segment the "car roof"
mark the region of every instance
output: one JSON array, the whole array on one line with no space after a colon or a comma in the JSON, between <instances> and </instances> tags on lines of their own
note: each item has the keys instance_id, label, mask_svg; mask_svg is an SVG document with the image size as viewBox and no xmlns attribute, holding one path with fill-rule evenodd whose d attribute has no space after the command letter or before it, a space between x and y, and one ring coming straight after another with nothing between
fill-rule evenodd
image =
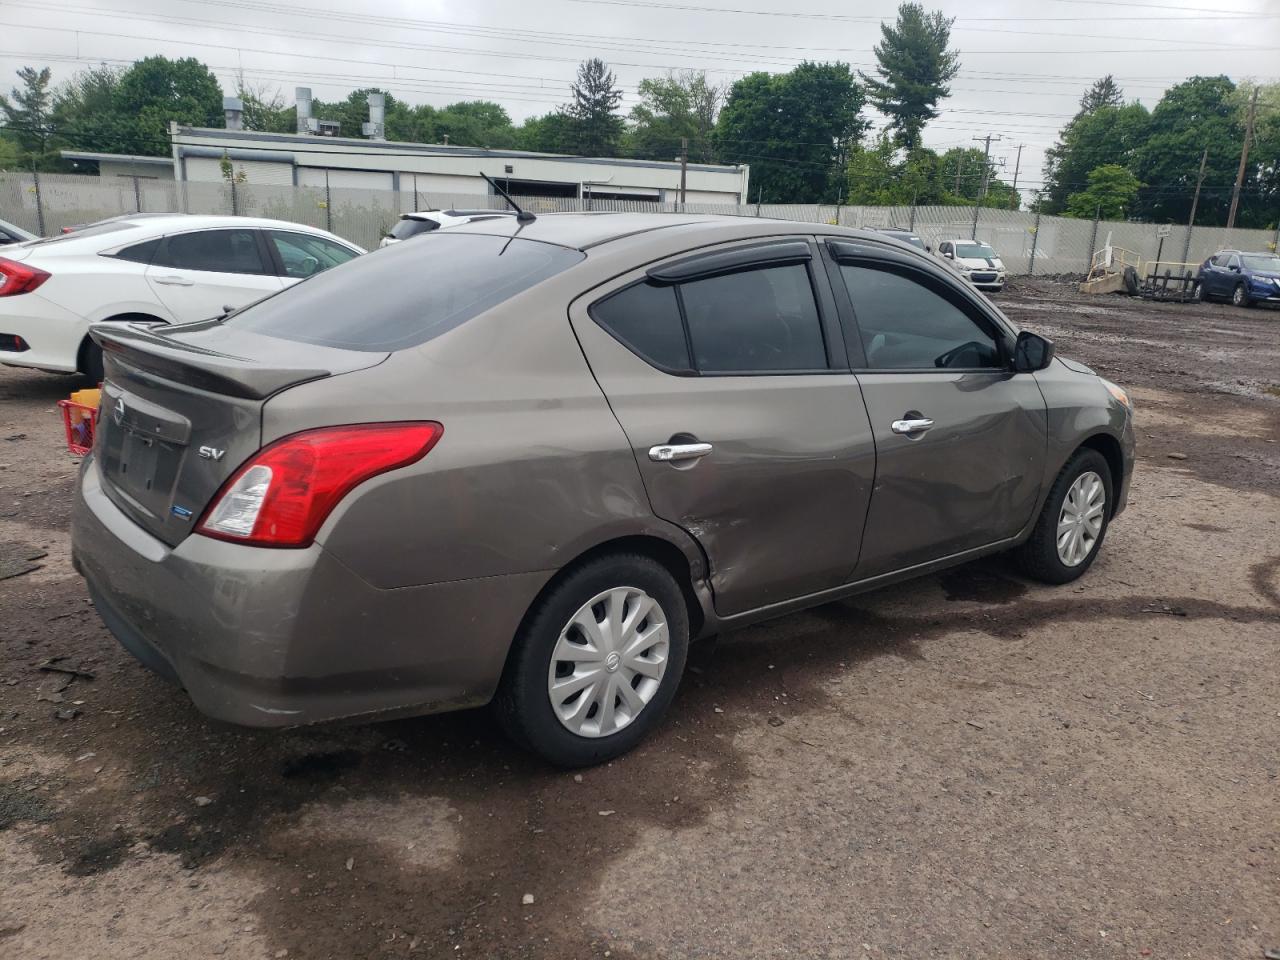
<instances>
[{"instance_id":1,"label":"car roof","mask_svg":"<svg viewBox=\"0 0 1280 960\"><path fill-rule=\"evenodd\" d=\"M845 227L822 223L738 216L665 213L588 212L540 214L532 221L521 222L514 218L499 218L476 221L449 229L450 234L487 234L522 238L583 250L605 246L611 249L632 251L649 245L655 252L676 242L691 247L735 240L776 236L819 235L892 244L918 252L916 248L878 231Z\"/></svg>"},{"instance_id":2,"label":"car roof","mask_svg":"<svg viewBox=\"0 0 1280 960\"><path fill-rule=\"evenodd\" d=\"M29 242L39 253L67 253L89 250L105 250L141 242L173 233L204 229L235 228L273 229L317 235L336 240L353 249L362 249L357 245L318 228L303 224L271 219L226 215L150 214L119 216L91 224L84 229Z\"/></svg>"}]
</instances>

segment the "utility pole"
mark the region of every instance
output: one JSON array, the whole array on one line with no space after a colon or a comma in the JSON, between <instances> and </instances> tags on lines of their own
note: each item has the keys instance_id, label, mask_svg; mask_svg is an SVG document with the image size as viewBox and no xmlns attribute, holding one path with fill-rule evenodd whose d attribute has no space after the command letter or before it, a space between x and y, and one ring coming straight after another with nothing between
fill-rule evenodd
<instances>
[{"instance_id":1,"label":"utility pole","mask_svg":"<svg viewBox=\"0 0 1280 960\"><path fill-rule=\"evenodd\" d=\"M978 224L980 207L987 191L991 171L990 164L990 146L992 142L999 142L1003 138L989 134L984 137L973 137L973 141L984 141L984 154L983 173L979 192L975 202L973 222L971 232L971 239L976 239L976 233Z\"/></svg>"},{"instance_id":2,"label":"utility pole","mask_svg":"<svg viewBox=\"0 0 1280 960\"><path fill-rule=\"evenodd\" d=\"M1020 198L1017 193L1017 185L1020 168L1020 157L1025 144L1019 144L1017 148L1017 157L1015 163L1015 172L1013 178L1012 186L1014 195L1013 200L1016 210L1020 205Z\"/></svg>"},{"instance_id":3,"label":"utility pole","mask_svg":"<svg viewBox=\"0 0 1280 960\"><path fill-rule=\"evenodd\" d=\"M686 186L688 151L688 137L681 137L680 172L680 200L682 212L686 199Z\"/></svg>"},{"instance_id":4,"label":"utility pole","mask_svg":"<svg viewBox=\"0 0 1280 960\"><path fill-rule=\"evenodd\" d=\"M1253 136L1256 108L1260 86L1255 86L1252 95L1247 116L1246 128L1237 177L1234 186L1226 228L1229 232L1234 226L1238 208L1240 195L1246 170L1248 156Z\"/></svg>"},{"instance_id":5,"label":"utility pole","mask_svg":"<svg viewBox=\"0 0 1280 960\"><path fill-rule=\"evenodd\" d=\"M1183 254L1183 264L1187 262L1198 201L1206 170L1207 156L1207 147L1205 147L1202 154L1196 186L1193 197L1187 228Z\"/></svg>"},{"instance_id":6,"label":"utility pole","mask_svg":"<svg viewBox=\"0 0 1280 960\"><path fill-rule=\"evenodd\" d=\"M961 180L961 173L963 166L964 155L960 153L957 157L957 164L954 193L956 196L960 196Z\"/></svg>"}]
</instances>

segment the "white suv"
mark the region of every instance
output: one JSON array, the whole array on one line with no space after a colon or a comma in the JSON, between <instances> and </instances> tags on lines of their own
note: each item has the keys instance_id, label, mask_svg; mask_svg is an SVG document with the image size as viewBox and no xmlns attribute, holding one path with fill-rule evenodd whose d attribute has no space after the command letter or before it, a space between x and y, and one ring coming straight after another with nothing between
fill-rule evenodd
<instances>
[{"instance_id":1,"label":"white suv","mask_svg":"<svg viewBox=\"0 0 1280 960\"><path fill-rule=\"evenodd\" d=\"M288 222L240 217L175 215L114 219L59 236L6 246L0 250L0 363L59 372L81 372L96 380L102 377L101 349L88 338L89 324L100 321L185 322L210 318L259 299L362 254L364 250L324 231Z\"/></svg>"},{"instance_id":2,"label":"white suv","mask_svg":"<svg viewBox=\"0 0 1280 960\"><path fill-rule=\"evenodd\" d=\"M444 228L500 217L515 216L512 211L478 209L452 209L442 211L438 210L411 212L402 215L399 221L381 241L380 247L386 247L418 235Z\"/></svg>"},{"instance_id":3,"label":"white suv","mask_svg":"<svg viewBox=\"0 0 1280 960\"><path fill-rule=\"evenodd\" d=\"M999 292L1003 288L1006 278L1005 266L999 256L990 245L984 242L970 239L947 239L939 242L936 247L937 255L978 288L986 291Z\"/></svg>"}]
</instances>

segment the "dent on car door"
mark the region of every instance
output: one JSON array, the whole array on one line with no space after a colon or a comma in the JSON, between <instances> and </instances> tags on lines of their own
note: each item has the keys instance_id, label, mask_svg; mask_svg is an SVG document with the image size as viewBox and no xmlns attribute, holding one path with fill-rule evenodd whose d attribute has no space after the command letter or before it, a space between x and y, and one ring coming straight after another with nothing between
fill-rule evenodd
<instances>
[{"instance_id":1,"label":"dent on car door","mask_svg":"<svg viewBox=\"0 0 1280 960\"><path fill-rule=\"evenodd\" d=\"M1046 407L1033 374L1014 374L1006 363L1000 327L952 283L904 264L844 258L838 267L853 308L846 337L862 350L858 374L877 447L877 473L857 575L859 579L899 570L1013 537L1032 519L1043 476L1046 440Z\"/></svg>"},{"instance_id":2,"label":"dent on car door","mask_svg":"<svg viewBox=\"0 0 1280 960\"><path fill-rule=\"evenodd\" d=\"M856 381L846 369L830 290L806 240L732 248L627 275L575 302L570 317L590 365L630 443L655 514L684 528L698 541L708 559L715 606L721 616L730 616L841 584L856 563L874 471L874 449Z\"/></svg>"},{"instance_id":3,"label":"dent on car door","mask_svg":"<svg viewBox=\"0 0 1280 960\"><path fill-rule=\"evenodd\" d=\"M166 237L146 271L147 280L154 294L180 322L203 319L222 313L225 307L237 308L281 289L283 280L277 276L257 230L245 228L188 231Z\"/></svg>"}]
</instances>

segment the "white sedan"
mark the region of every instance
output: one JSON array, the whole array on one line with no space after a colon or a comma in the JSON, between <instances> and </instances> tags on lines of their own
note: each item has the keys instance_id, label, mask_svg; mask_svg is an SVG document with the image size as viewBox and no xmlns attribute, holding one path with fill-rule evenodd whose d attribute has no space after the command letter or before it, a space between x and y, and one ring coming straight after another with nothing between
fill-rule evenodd
<instances>
[{"instance_id":1,"label":"white sedan","mask_svg":"<svg viewBox=\"0 0 1280 960\"><path fill-rule=\"evenodd\" d=\"M81 372L98 381L103 373L100 349L88 337L89 324L100 321L187 322L213 317L271 294L364 253L362 249L327 232L299 224L254 218L176 214L114 219L64 235L7 246L0 253L0 363L59 372Z\"/></svg>"}]
</instances>

